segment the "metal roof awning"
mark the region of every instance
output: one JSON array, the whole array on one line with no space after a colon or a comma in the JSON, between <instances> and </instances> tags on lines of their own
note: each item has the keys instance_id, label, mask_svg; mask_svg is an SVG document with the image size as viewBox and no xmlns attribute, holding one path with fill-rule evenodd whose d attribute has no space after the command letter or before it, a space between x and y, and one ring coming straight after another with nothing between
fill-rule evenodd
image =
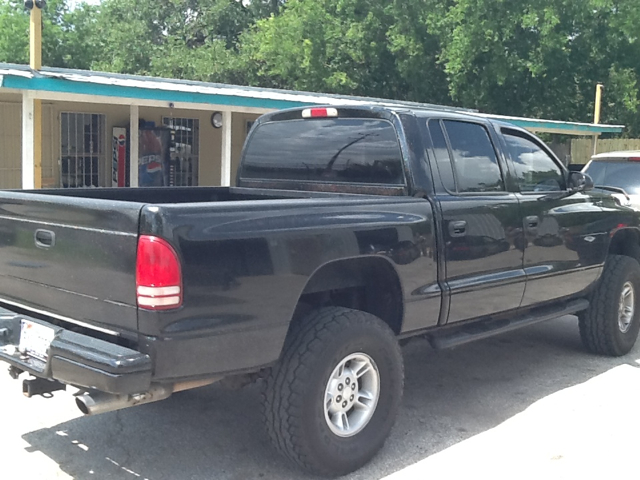
<instances>
[{"instance_id":1,"label":"metal roof awning","mask_svg":"<svg viewBox=\"0 0 640 480\"><path fill-rule=\"evenodd\" d=\"M604 133L621 133L624 125L604 125L492 115L462 108L396 100L294 91L150 77L45 67L39 71L32 71L29 66L0 63L0 90L31 91L40 99L106 103L131 104L166 107L171 103L177 108L212 109L219 107L241 111L260 113L273 110L294 107L325 104L332 105L375 105L405 108L430 108L465 113L470 113L511 123L531 131L572 135L598 135Z\"/></svg>"},{"instance_id":2,"label":"metal roof awning","mask_svg":"<svg viewBox=\"0 0 640 480\"><path fill-rule=\"evenodd\" d=\"M620 133L624 130L624 125L614 125L594 124L575 122L566 122L554 120L532 119L520 117L516 117L486 114L481 114L485 117L507 122L537 133L547 133L571 135L582 136L590 136L603 133Z\"/></svg>"}]
</instances>

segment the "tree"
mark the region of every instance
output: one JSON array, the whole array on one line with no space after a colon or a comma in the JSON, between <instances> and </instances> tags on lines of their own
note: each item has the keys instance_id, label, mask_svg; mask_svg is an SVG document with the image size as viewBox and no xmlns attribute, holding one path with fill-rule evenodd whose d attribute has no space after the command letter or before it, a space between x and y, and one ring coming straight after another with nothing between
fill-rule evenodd
<instances>
[{"instance_id":1,"label":"tree","mask_svg":"<svg viewBox=\"0 0 640 480\"><path fill-rule=\"evenodd\" d=\"M99 39L94 68L107 71L217 81L229 80L234 65L233 60L238 44L240 34L262 16L277 13L281 2L270 0L266 2L255 1L245 4L241 1L231 0L169 0L153 2L140 2L136 0L104 0L97 15L94 36Z\"/></svg>"},{"instance_id":2,"label":"tree","mask_svg":"<svg viewBox=\"0 0 640 480\"><path fill-rule=\"evenodd\" d=\"M640 6L633 0L524 0L516 4L499 0L460 0L452 4L438 25L442 46L441 60L449 77L449 85L452 97L463 105L497 113L581 121L592 121L595 85L599 80L608 85L607 97L611 102L604 111L604 119L615 122L623 119L630 124L630 133L640 133L637 113L640 72L640 45L636 28L640 21Z\"/></svg>"},{"instance_id":3,"label":"tree","mask_svg":"<svg viewBox=\"0 0 640 480\"><path fill-rule=\"evenodd\" d=\"M23 10L22 6L18 7L18 1L0 0L0 62L19 63L29 63L29 21L28 17Z\"/></svg>"},{"instance_id":4,"label":"tree","mask_svg":"<svg viewBox=\"0 0 640 480\"><path fill-rule=\"evenodd\" d=\"M49 0L43 12L43 42L42 46L43 64L56 67L89 68L91 64L91 24L96 8L88 5L82 4L73 10L69 9L65 0ZM11 0L0 0L0 62L29 64L29 11L25 9L23 1Z\"/></svg>"},{"instance_id":5,"label":"tree","mask_svg":"<svg viewBox=\"0 0 640 480\"><path fill-rule=\"evenodd\" d=\"M499 0L287 0L103 0L99 8L83 4L71 10L65 0L50 0L44 14L44 65L181 78L458 105L495 113L591 122L595 86L600 80L605 86L602 122L627 124L627 135L640 135L640 37L640 3L636 0L522 0L518 2ZM28 14L19 0L0 0L0 62L28 63Z\"/></svg>"},{"instance_id":6,"label":"tree","mask_svg":"<svg viewBox=\"0 0 640 480\"><path fill-rule=\"evenodd\" d=\"M444 74L436 62L438 47L437 39L428 32L422 30L414 36L407 35L403 28L409 17L419 12L421 2L374 0L289 0L278 15L259 21L255 27L241 37L241 64L249 83L265 86L435 102L446 102L448 98Z\"/></svg>"}]
</instances>

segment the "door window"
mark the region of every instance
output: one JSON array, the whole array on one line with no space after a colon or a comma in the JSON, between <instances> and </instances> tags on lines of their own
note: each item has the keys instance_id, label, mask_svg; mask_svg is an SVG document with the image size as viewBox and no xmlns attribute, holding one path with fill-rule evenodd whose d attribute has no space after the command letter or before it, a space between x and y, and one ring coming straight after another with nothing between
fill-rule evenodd
<instances>
[{"instance_id":1,"label":"door window","mask_svg":"<svg viewBox=\"0 0 640 480\"><path fill-rule=\"evenodd\" d=\"M457 182L457 189L459 193L481 192L497 192L504 191L504 184L494 148L487 131L482 125L467 122L444 120L444 124L452 151Z\"/></svg>"},{"instance_id":2,"label":"door window","mask_svg":"<svg viewBox=\"0 0 640 480\"><path fill-rule=\"evenodd\" d=\"M562 170L550 156L534 141L525 137L523 133L503 129L504 137L515 168L515 174L521 192L550 192L562 190L564 185L564 176Z\"/></svg>"}]
</instances>

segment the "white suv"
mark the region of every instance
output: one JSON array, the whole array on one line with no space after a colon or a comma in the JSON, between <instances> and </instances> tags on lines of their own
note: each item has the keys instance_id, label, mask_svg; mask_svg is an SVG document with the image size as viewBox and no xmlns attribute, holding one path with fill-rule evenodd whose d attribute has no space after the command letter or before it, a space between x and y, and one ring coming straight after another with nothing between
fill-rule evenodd
<instances>
[{"instance_id":1,"label":"white suv","mask_svg":"<svg viewBox=\"0 0 640 480\"><path fill-rule=\"evenodd\" d=\"M592 156L590 161L582 170L582 172L590 175L596 188L602 188L611 192L615 197L619 199L622 205L629 206L640 211L640 150L633 151L621 151L602 153Z\"/></svg>"}]
</instances>

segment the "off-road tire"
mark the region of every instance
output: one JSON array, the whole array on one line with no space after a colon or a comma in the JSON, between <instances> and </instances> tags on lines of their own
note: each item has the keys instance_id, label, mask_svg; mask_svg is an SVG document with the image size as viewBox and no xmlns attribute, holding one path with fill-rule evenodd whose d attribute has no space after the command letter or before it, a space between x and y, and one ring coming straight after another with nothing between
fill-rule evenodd
<instances>
[{"instance_id":1,"label":"off-road tire","mask_svg":"<svg viewBox=\"0 0 640 480\"><path fill-rule=\"evenodd\" d=\"M579 325L582 342L589 351L594 353L612 356L622 356L629 352L635 344L640 328L640 310L638 306L640 295L640 266L636 260L628 256L610 255L607 259L600 281L590 296L590 307L579 314ZM619 308L621 303L624 288L630 285L633 290L633 313L625 332L620 325L619 319L620 313Z\"/></svg>"},{"instance_id":2,"label":"off-road tire","mask_svg":"<svg viewBox=\"0 0 640 480\"><path fill-rule=\"evenodd\" d=\"M366 312L337 307L330 307L315 310L293 326L287 337L281 359L264 380L263 406L266 428L276 449L307 472L324 476L340 476L358 469L370 460L383 445L393 425L401 401L404 375L402 355L394 333L382 320ZM351 354L363 354L374 361L379 377L379 396L371 417L358 433L346 437L338 435L332 431L325 416L326 390L337 366Z\"/></svg>"}]
</instances>

